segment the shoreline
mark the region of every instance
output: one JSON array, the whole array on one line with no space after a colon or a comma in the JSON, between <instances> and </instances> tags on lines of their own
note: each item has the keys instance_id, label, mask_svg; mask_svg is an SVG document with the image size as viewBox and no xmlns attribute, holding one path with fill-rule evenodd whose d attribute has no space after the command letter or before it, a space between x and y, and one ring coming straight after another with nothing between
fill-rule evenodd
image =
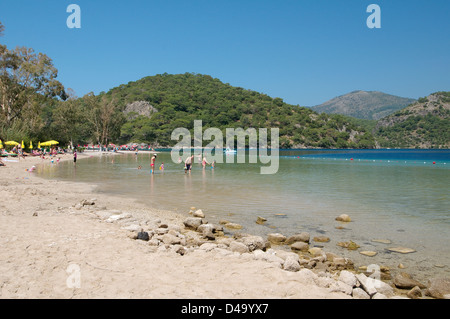
<instances>
[{"instance_id":1,"label":"shoreline","mask_svg":"<svg viewBox=\"0 0 450 319\"><path fill-rule=\"evenodd\" d=\"M91 193L96 185L43 179L27 171L33 165L47 164L39 158L28 157L14 162L6 162L7 167L0 167L2 203L0 228L2 235L0 253L3 261L0 265L0 298L160 298L189 299L205 298L220 299L287 299L339 299L356 298L352 292L360 287L351 287L338 276L344 269L333 274L324 270L308 269L301 265L296 253L266 247L266 241L251 235L234 238L214 236L212 240L205 236L207 229L220 232L220 226L205 223L208 217L194 217L173 212L153 209L132 199L116 198L110 195ZM385 294L378 292L372 293L372 297L403 297L406 293L384 287ZM203 230L187 228L186 220L200 218ZM78 159L104 154L105 152L78 153ZM136 239L140 230L150 235L149 241ZM72 154L60 155L62 161L72 161ZM314 260L321 263L322 254ZM110 156L122 154L109 152Z\"/></svg>"}]
</instances>

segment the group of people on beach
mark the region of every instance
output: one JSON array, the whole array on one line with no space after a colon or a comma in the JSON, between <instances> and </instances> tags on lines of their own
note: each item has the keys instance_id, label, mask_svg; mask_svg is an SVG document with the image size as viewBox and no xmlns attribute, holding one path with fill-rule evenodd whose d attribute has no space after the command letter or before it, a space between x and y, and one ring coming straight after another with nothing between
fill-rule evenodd
<instances>
[{"instance_id":1,"label":"group of people on beach","mask_svg":"<svg viewBox=\"0 0 450 319\"><path fill-rule=\"evenodd\" d=\"M25 159L25 156L30 155L25 153L19 143L12 148L11 152L7 152L5 149L1 149L1 155L6 157L8 156L12 156L16 157L20 160L21 158ZM0 158L0 166L6 166L6 165ZM33 155L35 154L30 154Z\"/></svg>"},{"instance_id":2,"label":"group of people on beach","mask_svg":"<svg viewBox=\"0 0 450 319\"><path fill-rule=\"evenodd\" d=\"M43 149L37 149L33 150L29 153L25 153L19 143L18 145L14 146L12 150L8 152L4 149L0 149L0 154L5 157L12 156L16 157L20 160L21 158L25 159L27 155L28 156L39 157L43 160L50 159L52 163L59 163L60 157L54 158L59 154L65 153L65 151L58 148L53 147L49 150ZM0 166L7 166L1 158L0 157Z\"/></svg>"}]
</instances>

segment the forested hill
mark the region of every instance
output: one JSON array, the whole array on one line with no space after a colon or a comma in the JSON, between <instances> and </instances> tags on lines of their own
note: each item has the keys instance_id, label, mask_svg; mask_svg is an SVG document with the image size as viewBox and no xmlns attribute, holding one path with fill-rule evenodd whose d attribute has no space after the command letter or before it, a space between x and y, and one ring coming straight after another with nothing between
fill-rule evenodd
<instances>
[{"instance_id":1,"label":"forested hill","mask_svg":"<svg viewBox=\"0 0 450 319\"><path fill-rule=\"evenodd\" d=\"M202 120L204 129L211 127L217 127L225 132L225 128L271 128L278 127L280 131L280 147L285 148L319 147L328 148L371 148L376 145L373 136L344 116L336 115L318 114L311 109L287 104L280 98L273 98L267 95L238 87L234 87L208 75L187 73L175 75L167 74L151 76L116 87L104 94L109 100L113 101L122 112L126 113L126 122L121 126L119 142L124 143L130 142L147 143L157 146L172 146L178 142L170 139L172 131L178 127L193 128L194 120Z\"/></svg>"},{"instance_id":2,"label":"forested hill","mask_svg":"<svg viewBox=\"0 0 450 319\"><path fill-rule=\"evenodd\" d=\"M405 147L428 148L450 148L450 92L436 92L427 97L421 98L415 103L389 116L382 119L377 123L375 133L379 142L381 147Z\"/></svg>"}]
</instances>

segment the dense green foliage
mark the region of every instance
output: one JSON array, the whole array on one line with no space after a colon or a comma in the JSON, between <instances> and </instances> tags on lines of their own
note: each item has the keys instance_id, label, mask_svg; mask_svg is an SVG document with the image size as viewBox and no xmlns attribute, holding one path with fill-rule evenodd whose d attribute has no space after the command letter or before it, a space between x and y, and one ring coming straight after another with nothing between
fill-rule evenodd
<instances>
[{"instance_id":1,"label":"dense green foliage","mask_svg":"<svg viewBox=\"0 0 450 319\"><path fill-rule=\"evenodd\" d=\"M373 137L363 129L342 115L319 115L311 109L287 104L280 98L272 98L264 94L223 83L219 80L207 75L186 73L175 75L165 74L147 77L135 82L131 82L110 90L105 95L116 100L119 108L123 110L127 104L136 101L146 101L159 111L149 117L141 116L136 117L123 125L121 130L120 143L133 142L143 142L153 144L157 146L173 146L177 142L171 140L171 133L175 128L182 127L193 130L194 120L202 120L203 128L215 127L221 129L225 135L225 128L280 128L280 148L299 147L344 148L371 148L375 146Z\"/></svg>"},{"instance_id":2,"label":"dense green foliage","mask_svg":"<svg viewBox=\"0 0 450 319\"><path fill-rule=\"evenodd\" d=\"M410 106L380 121L375 132L381 147L405 147L428 148L448 148L450 145L450 92L437 92L428 97L420 98L417 103Z\"/></svg>"},{"instance_id":3,"label":"dense green foliage","mask_svg":"<svg viewBox=\"0 0 450 319\"><path fill-rule=\"evenodd\" d=\"M403 148L414 147L422 147L422 144L430 148L444 146L450 141L450 133L449 129L450 125L450 112L447 110L445 111L447 118L440 118L429 114L425 116L414 116L408 117L405 121L393 126L379 129L377 133L380 142L380 146L385 147L399 147Z\"/></svg>"},{"instance_id":4,"label":"dense green foliage","mask_svg":"<svg viewBox=\"0 0 450 319\"><path fill-rule=\"evenodd\" d=\"M56 104L59 99L66 99L67 97L65 90L62 84L56 80L57 74L57 70L53 65L52 60L44 54L40 53L35 53L32 48L18 47L13 50L8 49L7 46L0 44L0 139L7 140L24 140L27 142L33 138L39 138L45 131L46 124L42 116L44 109L52 105ZM2 35L4 28L0 22L0 36Z\"/></svg>"}]
</instances>

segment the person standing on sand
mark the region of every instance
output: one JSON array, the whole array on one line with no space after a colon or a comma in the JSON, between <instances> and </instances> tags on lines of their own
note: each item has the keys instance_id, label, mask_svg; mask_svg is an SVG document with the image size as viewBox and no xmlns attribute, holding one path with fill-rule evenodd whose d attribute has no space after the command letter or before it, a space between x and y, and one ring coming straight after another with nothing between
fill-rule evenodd
<instances>
[{"instance_id":1,"label":"person standing on sand","mask_svg":"<svg viewBox=\"0 0 450 319\"><path fill-rule=\"evenodd\" d=\"M77 157L77 151L78 150L74 149L73 154L74 165L76 165Z\"/></svg>"},{"instance_id":2,"label":"person standing on sand","mask_svg":"<svg viewBox=\"0 0 450 319\"><path fill-rule=\"evenodd\" d=\"M185 160L185 174L188 170L189 172L191 171L192 161L194 157L194 155L190 156Z\"/></svg>"},{"instance_id":3,"label":"person standing on sand","mask_svg":"<svg viewBox=\"0 0 450 319\"><path fill-rule=\"evenodd\" d=\"M155 153L151 159L151 165L150 163L151 168L151 172L152 174L154 173L155 163L157 155Z\"/></svg>"}]
</instances>

